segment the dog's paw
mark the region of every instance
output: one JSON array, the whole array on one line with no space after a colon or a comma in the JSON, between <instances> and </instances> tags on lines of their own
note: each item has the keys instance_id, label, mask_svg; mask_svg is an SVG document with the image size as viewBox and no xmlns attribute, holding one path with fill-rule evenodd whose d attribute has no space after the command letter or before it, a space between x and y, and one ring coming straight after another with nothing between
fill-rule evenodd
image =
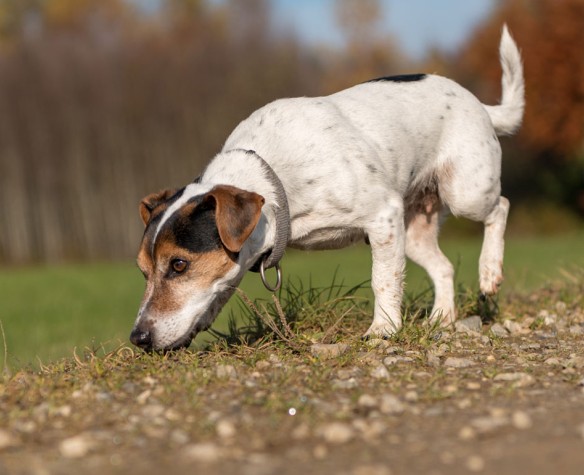
<instances>
[{"instance_id":1,"label":"dog's paw","mask_svg":"<svg viewBox=\"0 0 584 475\"><path fill-rule=\"evenodd\" d=\"M482 294L489 295L495 295L498 291L504 279L503 273L502 262L500 262L486 264L480 267L480 288Z\"/></svg>"},{"instance_id":2,"label":"dog's paw","mask_svg":"<svg viewBox=\"0 0 584 475\"><path fill-rule=\"evenodd\" d=\"M383 324L379 324L373 323L364 335L363 338L367 340L374 339L388 339L395 335L401 326L401 321L399 326L393 324L389 322L384 322Z\"/></svg>"},{"instance_id":3,"label":"dog's paw","mask_svg":"<svg viewBox=\"0 0 584 475\"><path fill-rule=\"evenodd\" d=\"M434 307L431 314L428 320L431 325L438 324L442 327L447 327L451 325L456 321L457 317L457 313L455 307Z\"/></svg>"}]
</instances>

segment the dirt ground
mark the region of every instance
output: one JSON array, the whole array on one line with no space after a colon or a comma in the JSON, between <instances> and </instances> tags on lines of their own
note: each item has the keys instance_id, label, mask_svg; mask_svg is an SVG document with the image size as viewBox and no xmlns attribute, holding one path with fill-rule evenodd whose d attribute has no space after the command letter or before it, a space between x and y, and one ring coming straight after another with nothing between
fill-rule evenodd
<instances>
[{"instance_id":1,"label":"dirt ground","mask_svg":"<svg viewBox=\"0 0 584 475\"><path fill-rule=\"evenodd\" d=\"M54 364L39 371L22 370L0 384L0 474L166 473L309 474L385 475L494 473L499 474L584 474L584 311L580 285L572 288L545 289L532 295L510 297L493 323L482 324L479 318L465 318L451 331L425 329L420 323L412 324L398 339L364 341L343 336L329 344L307 343L294 347L279 340L255 345L218 346L206 352L183 351L167 355L139 355L127 347L105 356L87 355Z\"/></svg>"}]
</instances>

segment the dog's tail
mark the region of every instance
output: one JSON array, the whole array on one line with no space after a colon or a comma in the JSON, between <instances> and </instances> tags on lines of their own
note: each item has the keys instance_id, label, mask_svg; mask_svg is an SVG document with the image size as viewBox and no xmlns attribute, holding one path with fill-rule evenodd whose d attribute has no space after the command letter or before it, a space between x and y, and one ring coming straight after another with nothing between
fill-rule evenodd
<instances>
[{"instance_id":1,"label":"dog's tail","mask_svg":"<svg viewBox=\"0 0 584 475\"><path fill-rule=\"evenodd\" d=\"M500 44L500 60L503 72L502 77L502 98L500 104L496 106L492 106L484 105L489 114L497 135L510 135L516 132L520 126L522 121L525 103L524 96L524 85L523 68L521 56L517 46L509 33L506 25L504 24Z\"/></svg>"}]
</instances>

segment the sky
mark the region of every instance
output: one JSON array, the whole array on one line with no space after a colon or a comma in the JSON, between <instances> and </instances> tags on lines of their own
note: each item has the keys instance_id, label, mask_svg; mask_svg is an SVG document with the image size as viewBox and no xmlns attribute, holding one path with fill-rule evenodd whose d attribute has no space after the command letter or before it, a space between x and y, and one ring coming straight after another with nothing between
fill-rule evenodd
<instances>
[{"instance_id":1,"label":"sky","mask_svg":"<svg viewBox=\"0 0 584 475\"><path fill-rule=\"evenodd\" d=\"M422 59L430 47L448 51L454 50L462 44L471 32L490 12L495 4L495 0L380 0L384 17L380 22L383 31L390 34L397 40L403 51L413 59ZM333 45L342 43L342 37L335 23L334 10L335 0L271 0L276 27L295 32L300 40L310 45L329 44Z\"/></svg>"}]
</instances>

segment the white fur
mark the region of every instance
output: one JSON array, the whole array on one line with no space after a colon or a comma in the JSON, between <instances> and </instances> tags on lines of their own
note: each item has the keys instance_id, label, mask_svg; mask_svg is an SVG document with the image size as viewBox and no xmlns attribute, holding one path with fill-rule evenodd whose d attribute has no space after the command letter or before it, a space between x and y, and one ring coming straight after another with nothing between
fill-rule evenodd
<instances>
[{"instance_id":1,"label":"white fur","mask_svg":"<svg viewBox=\"0 0 584 475\"><path fill-rule=\"evenodd\" d=\"M519 52L505 27L502 36L500 50L503 78L502 104L486 107L471 93L451 80L433 74L414 82L367 82L325 97L281 99L264 106L238 125L202 176L202 185L227 184L261 194L266 199L260 222L240 253L241 276L274 242L274 217L275 193L258 160L244 150L253 150L271 166L282 182L288 198L291 220L291 247L310 249L340 248L368 236L373 256L372 286L376 298L373 322L367 334L391 335L400 328L403 275L406 254L427 270L435 285L435 302L432 316L448 324L456 317L453 284L453 268L438 247L437 240L440 221L448 212L485 223L485 239L480 260L480 285L483 293L495 293L502 280L503 235L509 202L500 196L501 151L497 136L511 133L519 127L524 107L522 66ZM188 320L186 308L179 319ZM167 213L181 205L175 203Z\"/></svg>"}]
</instances>

